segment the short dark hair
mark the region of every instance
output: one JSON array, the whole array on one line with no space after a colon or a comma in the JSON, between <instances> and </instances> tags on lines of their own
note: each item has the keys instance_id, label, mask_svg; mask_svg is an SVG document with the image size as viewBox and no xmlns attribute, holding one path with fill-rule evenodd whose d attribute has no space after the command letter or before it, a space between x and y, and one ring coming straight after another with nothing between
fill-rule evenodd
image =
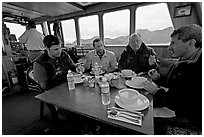
<instances>
[{"instance_id":1,"label":"short dark hair","mask_svg":"<svg viewBox=\"0 0 204 137\"><path fill-rule=\"evenodd\" d=\"M44 37L43 42L45 47L49 48L53 45L57 45L61 43L60 42L57 36L52 35L48 35Z\"/></svg>"},{"instance_id":2,"label":"short dark hair","mask_svg":"<svg viewBox=\"0 0 204 137\"><path fill-rule=\"evenodd\" d=\"M178 35L178 40L183 40L181 41L185 42L189 40L194 39L196 42L195 47L197 48L201 48L202 44L202 29L199 25L193 24L189 24L191 25L186 25L179 28L173 31L173 34L172 32L171 37L176 36L174 35Z\"/></svg>"},{"instance_id":3,"label":"short dark hair","mask_svg":"<svg viewBox=\"0 0 204 137\"><path fill-rule=\"evenodd\" d=\"M97 38L93 40L93 47L95 47L95 42L103 41L99 38Z\"/></svg>"},{"instance_id":4,"label":"short dark hair","mask_svg":"<svg viewBox=\"0 0 204 137\"><path fill-rule=\"evenodd\" d=\"M28 23L28 27L32 28L36 28L36 25L34 21L29 21Z\"/></svg>"}]
</instances>

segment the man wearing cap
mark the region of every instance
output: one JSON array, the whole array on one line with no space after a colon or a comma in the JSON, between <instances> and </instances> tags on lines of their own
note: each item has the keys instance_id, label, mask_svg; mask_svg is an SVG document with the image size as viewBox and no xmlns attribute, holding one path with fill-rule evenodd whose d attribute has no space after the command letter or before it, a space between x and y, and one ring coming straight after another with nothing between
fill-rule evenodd
<instances>
[{"instance_id":1,"label":"man wearing cap","mask_svg":"<svg viewBox=\"0 0 204 137\"><path fill-rule=\"evenodd\" d=\"M32 61L41 54L43 53L44 48L43 41L44 35L36 30L36 25L34 21L29 21L26 27L26 31L19 37L19 41L24 44L26 44L26 47L28 51L28 58Z\"/></svg>"}]
</instances>

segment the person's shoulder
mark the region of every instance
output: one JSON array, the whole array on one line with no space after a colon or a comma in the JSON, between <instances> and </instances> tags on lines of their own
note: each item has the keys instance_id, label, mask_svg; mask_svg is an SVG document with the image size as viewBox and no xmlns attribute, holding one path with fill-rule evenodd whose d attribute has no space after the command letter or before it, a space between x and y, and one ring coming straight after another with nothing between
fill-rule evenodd
<instances>
[{"instance_id":1,"label":"person's shoulder","mask_svg":"<svg viewBox=\"0 0 204 137\"><path fill-rule=\"evenodd\" d=\"M154 50L152 47L146 46L149 51L152 50Z\"/></svg>"},{"instance_id":2,"label":"person's shoulder","mask_svg":"<svg viewBox=\"0 0 204 137\"><path fill-rule=\"evenodd\" d=\"M91 50L86 54L89 55L95 55L95 50Z\"/></svg>"},{"instance_id":3,"label":"person's shoulder","mask_svg":"<svg viewBox=\"0 0 204 137\"><path fill-rule=\"evenodd\" d=\"M108 50L106 50L106 53L110 55L114 55L116 54L112 51Z\"/></svg>"},{"instance_id":4,"label":"person's shoulder","mask_svg":"<svg viewBox=\"0 0 204 137\"><path fill-rule=\"evenodd\" d=\"M35 62L36 62L40 63L48 60L48 55L46 51L43 52L45 53L43 53L37 57L34 61Z\"/></svg>"}]
</instances>

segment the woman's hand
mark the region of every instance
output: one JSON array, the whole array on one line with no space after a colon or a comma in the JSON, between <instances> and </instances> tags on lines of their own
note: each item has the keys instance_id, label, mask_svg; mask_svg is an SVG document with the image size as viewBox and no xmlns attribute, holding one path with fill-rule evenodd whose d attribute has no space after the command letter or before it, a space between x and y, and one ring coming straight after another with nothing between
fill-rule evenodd
<instances>
[{"instance_id":1,"label":"woman's hand","mask_svg":"<svg viewBox=\"0 0 204 137\"><path fill-rule=\"evenodd\" d=\"M147 80L143 83L143 84L145 91L146 89L149 93L154 94L159 90L158 86L154 83Z\"/></svg>"}]
</instances>

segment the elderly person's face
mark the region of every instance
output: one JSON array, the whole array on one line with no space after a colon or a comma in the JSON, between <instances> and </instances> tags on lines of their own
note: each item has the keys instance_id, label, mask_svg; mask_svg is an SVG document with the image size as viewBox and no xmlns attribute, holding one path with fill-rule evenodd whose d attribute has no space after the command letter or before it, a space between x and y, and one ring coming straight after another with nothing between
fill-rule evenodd
<instances>
[{"instance_id":1,"label":"elderly person's face","mask_svg":"<svg viewBox=\"0 0 204 137\"><path fill-rule=\"evenodd\" d=\"M189 45L189 41L183 42L182 40L178 40L178 35L173 36L171 38L171 42L169 47L168 48L168 49L172 55L172 57L185 57L188 51Z\"/></svg>"},{"instance_id":2,"label":"elderly person's face","mask_svg":"<svg viewBox=\"0 0 204 137\"><path fill-rule=\"evenodd\" d=\"M129 44L132 49L134 50L138 50L140 47L142 43L141 37L137 34L135 34L131 36L129 40Z\"/></svg>"},{"instance_id":3,"label":"elderly person's face","mask_svg":"<svg viewBox=\"0 0 204 137\"><path fill-rule=\"evenodd\" d=\"M103 53L104 49L104 46L102 41L99 41L94 43L95 47L94 45L95 50L99 53Z\"/></svg>"}]
</instances>

